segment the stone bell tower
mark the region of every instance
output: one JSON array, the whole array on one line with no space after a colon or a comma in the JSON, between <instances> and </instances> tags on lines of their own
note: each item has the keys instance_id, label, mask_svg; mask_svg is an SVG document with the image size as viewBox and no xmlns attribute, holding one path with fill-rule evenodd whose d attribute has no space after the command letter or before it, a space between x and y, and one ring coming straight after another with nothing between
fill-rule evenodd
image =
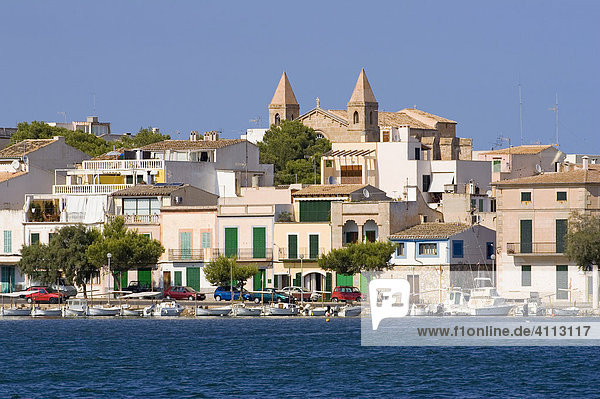
<instances>
[{"instance_id":1,"label":"stone bell tower","mask_svg":"<svg viewBox=\"0 0 600 399\"><path fill-rule=\"evenodd\" d=\"M280 80L270 104L269 105L269 126L274 124L278 126L282 120L292 120L297 119L300 113L300 108L293 91L290 83L285 72L283 73Z\"/></svg>"},{"instance_id":2,"label":"stone bell tower","mask_svg":"<svg viewBox=\"0 0 600 399\"><path fill-rule=\"evenodd\" d=\"M347 105L348 136L360 136L360 139L349 137L349 141L374 142L379 141L378 112L378 104L375 98L365 73L364 69L362 69L351 97Z\"/></svg>"}]
</instances>

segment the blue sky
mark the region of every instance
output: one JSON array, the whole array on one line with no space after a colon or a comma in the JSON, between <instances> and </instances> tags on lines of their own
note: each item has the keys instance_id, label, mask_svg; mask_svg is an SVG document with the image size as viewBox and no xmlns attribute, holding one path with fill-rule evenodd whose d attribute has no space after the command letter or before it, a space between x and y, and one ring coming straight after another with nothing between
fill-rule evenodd
<instances>
[{"instance_id":1,"label":"blue sky","mask_svg":"<svg viewBox=\"0 0 600 399\"><path fill-rule=\"evenodd\" d=\"M500 135L511 138L512 145L520 143L518 83L522 86L524 109L524 143L554 143L555 130L554 113L550 111L558 91L560 108L559 141L564 152L600 153L600 138L593 115L600 110L600 30L597 20L600 10L599 1L389 1L295 1L98 1L0 2L0 46L3 55L0 64L0 126L15 126L17 122L34 120L61 121L66 111L68 120L81 120L92 113L94 92L99 119L110 121L114 132L135 132L142 126L154 126L169 134L188 137L189 131L222 130L224 137L238 137L259 115L266 128L268 104L283 70L287 72L303 113L312 108L318 95L323 108L338 109L346 106L361 67L365 68L381 110L392 111L411 106L458 121L457 136L474 138L475 149L489 149Z\"/></svg>"}]
</instances>

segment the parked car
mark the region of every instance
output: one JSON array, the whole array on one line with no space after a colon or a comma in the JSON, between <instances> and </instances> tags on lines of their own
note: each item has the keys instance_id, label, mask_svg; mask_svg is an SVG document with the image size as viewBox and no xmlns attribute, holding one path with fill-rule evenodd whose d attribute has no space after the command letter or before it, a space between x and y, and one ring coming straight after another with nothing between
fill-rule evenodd
<instances>
[{"instance_id":1,"label":"parked car","mask_svg":"<svg viewBox=\"0 0 600 399\"><path fill-rule=\"evenodd\" d=\"M227 286L218 286L214 293L214 299L217 301L225 300L226 301L231 301L231 288ZM236 288L233 288L233 294L234 300L238 300L240 297L240 290ZM242 295L244 299L249 300L251 299L251 295L244 289Z\"/></svg>"},{"instance_id":2,"label":"parked car","mask_svg":"<svg viewBox=\"0 0 600 399\"><path fill-rule=\"evenodd\" d=\"M60 278L57 285L56 282L49 287L53 289L64 294L65 294L66 298L74 297L78 295L78 291L75 286L71 285L67 285L65 279Z\"/></svg>"},{"instance_id":3,"label":"parked car","mask_svg":"<svg viewBox=\"0 0 600 399\"><path fill-rule=\"evenodd\" d=\"M280 303L284 302L288 303L290 302L295 302L295 298L283 292L278 291L274 288L263 288L263 290L254 292L251 293L251 298L255 303L268 302L275 302Z\"/></svg>"},{"instance_id":4,"label":"parked car","mask_svg":"<svg viewBox=\"0 0 600 399\"><path fill-rule=\"evenodd\" d=\"M172 286L163 292L163 297L167 299L184 300L206 300L206 295L202 293L195 291L193 288L185 286Z\"/></svg>"},{"instance_id":5,"label":"parked car","mask_svg":"<svg viewBox=\"0 0 600 399\"><path fill-rule=\"evenodd\" d=\"M56 291L49 287L33 286L27 289L30 290L37 290L38 292L22 296L27 300L28 303L37 302L45 302L53 304L62 303L66 300L66 295L62 293Z\"/></svg>"},{"instance_id":6,"label":"parked car","mask_svg":"<svg viewBox=\"0 0 600 399\"><path fill-rule=\"evenodd\" d=\"M293 286L289 287L284 287L281 291L289 295L291 294L298 302L302 297L304 301L317 301L321 299L321 294L307 290L309 289Z\"/></svg>"},{"instance_id":7,"label":"parked car","mask_svg":"<svg viewBox=\"0 0 600 399\"><path fill-rule=\"evenodd\" d=\"M331 300L335 302L342 301L359 301L364 300L364 296L358 288L349 286L337 286L333 291L331 296Z\"/></svg>"}]
</instances>

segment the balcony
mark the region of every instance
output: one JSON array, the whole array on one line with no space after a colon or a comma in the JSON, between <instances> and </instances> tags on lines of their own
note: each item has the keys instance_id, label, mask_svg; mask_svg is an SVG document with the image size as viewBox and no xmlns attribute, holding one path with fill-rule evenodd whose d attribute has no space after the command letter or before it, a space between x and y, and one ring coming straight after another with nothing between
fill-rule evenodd
<instances>
[{"instance_id":1,"label":"balcony","mask_svg":"<svg viewBox=\"0 0 600 399\"><path fill-rule=\"evenodd\" d=\"M164 160L151 159L149 160L88 160L82 162L82 169L100 171L119 171L139 169L146 170L157 169L164 169Z\"/></svg>"},{"instance_id":2,"label":"balcony","mask_svg":"<svg viewBox=\"0 0 600 399\"><path fill-rule=\"evenodd\" d=\"M522 243L517 242L515 243L507 243L507 252L509 255L528 256L551 255L559 255L563 254L564 250L564 243L558 243L558 247L556 242L544 242Z\"/></svg>"},{"instance_id":3,"label":"balcony","mask_svg":"<svg viewBox=\"0 0 600 399\"><path fill-rule=\"evenodd\" d=\"M123 217L126 224L136 225L143 224L154 224L158 225L160 222L160 215L156 214L150 215L107 215L107 222L111 222L117 217Z\"/></svg>"},{"instance_id":4,"label":"balcony","mask_svg":"<svg viewBox=\"0 0 600 399\"><path fill-rule=\"evenodd\" d=\"M215 248L212 252L213 257L217 257L221 255L224 255L229 257L236 256L238 261L269 261L273 259L273 252L272 248L245 248L234 250L219 248Z\"/></svg>"},{"instance_id":5,"label":"balcony","mask_svg":"<svg viewBox=\"0 0 600 399\"><path fill-rule=\"evenodd\" d=\"M205 249L168 249L168 261L203 261L205 257L204 258Z\"/></svg>"},{"instance_id":6,"label":"balcony","mask_svg":"<svg viewBox=\"0 0 600 399\"><path fill-rule=\"evenodd\" d=\"M288 248L279 248L279 260L292 261L300 261L300 256L303 256L303 260L308 261L314 261L318 259L321 254L325 254L325 248L318 248L318 252L313 251L313 253L310 252L308 248L299 248L295 251L289 251Z\"/></svg>"},{"instance_id":7,"label":"balcony","mask_svg":"<svg viewBox=\"0 0 600 399\"><path fill-rule=\"evenodd\" d=\"M110 194L117 191L127 188L132 187L134 184L91 184L89 185L53 185L53 194L83 194L87 195L102 194Z\"/></svg>"},{"instance_id":8,"label":"balcony","mask_svg":"<svg viewBox=\"0 0 600 399\"><path fill-rule=\"evenodd\" d=\"M341 184L362 184L362 176L341 176L340 181L341 179Z\"/></svg>"}]
</instances>

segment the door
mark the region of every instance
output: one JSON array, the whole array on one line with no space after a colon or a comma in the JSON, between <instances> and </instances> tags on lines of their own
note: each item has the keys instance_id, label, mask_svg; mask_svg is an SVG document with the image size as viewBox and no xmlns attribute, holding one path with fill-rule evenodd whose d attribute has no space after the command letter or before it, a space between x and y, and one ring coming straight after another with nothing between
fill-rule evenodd
<instances>
[{"instance_id":1,"label":"door","mask_svg":"<svg viewBox=\"0 0 600 399\"><path fill-rule=\"evenodd\" d=\"M0 283L1 281L0 292L5 293L14 291L15 275L15 268L12 266L5 266L1 268Z\"/></svg>"},{"instance_id":2,"label":"door","mask_svg":"<svg viewBox=\"0 0 600 399\"><path fill-rule=\"evenodd\" d=\"M261 291L266 285L266 271L265 269L261 269L254 275L253 280L253 290L256 291Z\"/></svg>"},{"instance_id":3,"label":"door","mask_svg":"<svg viewBox=\"0 0 600 399\"><path fill-rule=\"evenodd\" d=\"M186 271L187 274L186 279L186 286L188 286L192 288L197 291L201 290L200 289L200 268L198 267L189 267Z\"/></svg>"},{"instance_id":4,"label":"door","mask_svg":"<svg viewBox=\"0 0 600 399\"><path fill-rule=\"evenodd\" d=\"M174 285L179 286L183 285L182 284L182 271L175 271L174 274Z\"/></svg>"},{"instance_id":5,"label":"door","mask_svg":"<svg viewBox=\"0 0 600 399\"><path fill-rule=\"evenodd\" d=\"M166 289L170 287L171 285L171 272L165 271L163 273L163 288Z\"/></svg>"},{"instance_id":6,"label":"door","mask_svg":"<svg viewBox=\"0 0 600 399\"><path fill-rule=\"evenodd\" d=\"M419 280L419 275L408 275L407 278L410 288L410 303L420 303L420 299Z\"/></svg>"},{"instance_id":7,"label":"door","mask_svg":"<svg viewBox=\"0 0 600 399\"><path fill-rule=\"evenodd\" d=\"M298 248L297 244L298 236L296 235L288 235L288 254L287 259L297 259L298 257Z\"/></svg>"},{"instance_id":8,"label":"door","mask_svg":"<svg viewBox=\"0 0 600 399\"><path fill-rule=\"evenodd\" d=\"M191 232L181 232L180 235L180 255L182 259L191 259Z\"/></svg>"},{"instance_id":9,"label":"door","mask_svg":"<svg viewBox=\"0 0 600 399\"><path fill-rule=\"evenodd\" d=\"M331 296L332 286L332 273L328 272L326 274L326 278L325 291L327 291L327 292L324 296L326 300L329 300Z\"/></svg>"},{"instance_id":10,"label":"door","mask_svg":"<svg viewBox=\"0 0 600 399\"><path fill-rule=\"evenodd\" d=\"M120 281L121 286L120 289L125 289L128 285L128 272L126 271L122 271L124 272L119 272L116 276L115 274L114 282L114 286L115 290L119 290L118 284Z\"/></svg>"},{"instance_id":11,"label":"door","mask_svg":"<svg viewBox=\"0 0 600 399\"><path fill-rule=\"evenodd\" d=\"M353 275L349 275L338 273L336 276L336 286L353 286Z\"/></svg>"},{"instance_id":12,"label":"door","mask_svg":"<svg viewBox=\"0 0 600 399\"><path fill-rule=\"evenodd\" d=\"M138 280L141 286L143 286L147 287L151 289L152 288L152 284L151 269L147 268L141 268L139 269L138 270Z\"/></svg>"},{"instance_id":13,"label":"door","mask_svg":"<svg viewBox=\"0 0 600 399\"><path fill-rule=\"evenodd\" d=\"M556 265L556 300L564 299L563 300L569 299L568 274L568 265Z\"/></svg>"},{"instance_id":14,"label":"door","mask_svg":"<svg viewBox=\"0 0 600 399\"><path fill-rule=\"evenodd\" d=\"M266 258L266 227L253 227L253 258L257 258L262 259Z\"/></svg>"},{"instance_id":15,"label":"door","mask_svg":"<svg viewBox=\"0 0 600 399\"><path fill-rule=\"evenodd\" d=\"M532 220L520 220L520 253L532 253Z\"/></svg>"},{"instance_id":16,"label":"door","mask_svg":"<svg viewBox=\"0 0 600 399\"><path fill-rule=\"evenodd\" d=\"M309 258L312 259L317 259L319 255L319 236L317 235L309 235Z\"/></svg>"},{"instance_id":17,"label":"door","mask_svg":"<svg viewBox=\"0 0 600 399\"><path fill-rule=\"evenodd\" d=\"M238 253L238 231L237 226L233 228L225 228L225 257L237 257Z\"/></svg>"}]
</instances>

